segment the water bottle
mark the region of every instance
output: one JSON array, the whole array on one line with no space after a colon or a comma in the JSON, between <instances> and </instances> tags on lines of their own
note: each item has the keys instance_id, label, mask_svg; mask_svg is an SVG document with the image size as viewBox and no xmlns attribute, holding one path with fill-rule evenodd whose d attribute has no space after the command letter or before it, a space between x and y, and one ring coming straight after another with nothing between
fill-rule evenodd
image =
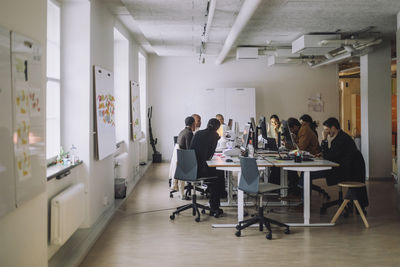
<instances>
[{"instance_id":1,"label":"water bottle","mask_svg":"<svg viewBox=\"0 0 400 267\"><path fill-rule=\"evenodd\" d=\"M248 156L252 158L253 156L254 158L254 148L252 144L250 144L252 143L248 144Z\"/></svg>"},{"instance_id":2,"label":"water bottle","mask_svg":"<svg viewBox=\"0 0 400 267\"><path fill-rule=\"evenodd\" d=\"M71 164L73 165L78 162L78 160L76 154L76 148L72 143L72 145L70 149L70 156Z\"/></svg>"}]
</instances>

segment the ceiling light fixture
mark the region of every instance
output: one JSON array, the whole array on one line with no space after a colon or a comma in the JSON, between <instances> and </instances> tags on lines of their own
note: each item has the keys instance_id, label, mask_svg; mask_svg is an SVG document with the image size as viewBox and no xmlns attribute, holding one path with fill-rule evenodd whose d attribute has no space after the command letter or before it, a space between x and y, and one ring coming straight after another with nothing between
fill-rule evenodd
<instances>
[{"instance_id":1,"label":"ceiling light fixture","mask_svg":"<svg viewBox=\"0 0 400 267\"><path fill-rule=\"evenodd\" d=\"M207 20L203 27L203 32L201 38L199 61L200 63L204 64L205 60L204 56L206 52L206 43L208 42L209 34L211 27L215 11L216 4L216 0L208 0L207 5L205 16Z\"/></svg>"}]
</instances>

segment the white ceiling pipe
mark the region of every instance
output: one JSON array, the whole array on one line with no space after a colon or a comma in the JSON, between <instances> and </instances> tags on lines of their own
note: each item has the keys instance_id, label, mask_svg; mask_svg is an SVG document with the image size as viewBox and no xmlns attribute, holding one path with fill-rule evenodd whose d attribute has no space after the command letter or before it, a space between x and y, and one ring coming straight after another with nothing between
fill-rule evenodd
<instances>
[{"instance_id":1,"label":"white ceiling pipe","mask_svg":"<svg viewBox=\"0 0 400 267\"><path fill-rule=\"evenodd\" d=\"M216 6L216 0L210 0L210 4L208 14L206 27L205 34L203 38L203 42L207 43L206 42L208 41L210 29L211 27L214 15Z\"/></svg>"},{"instance_id":2,"label":"white ceiling pipe","mask_svg":"<svg viewBox=\"0 0 400 267\"><path fill-rule=\"evenodd\" d=\"M221 51L216 60L216 64L221 64L225 59L239 35L253 15L259 5L263 0L246 0L243 5L230 31L226 39L223 47Z\"/></svg>"},{"instance_id":3,"label":"white ceiling pipe","mask_svg":"<svg viewBox=\"0 0 400 267\"><path fill-rule=\"evenodd\" d=\"M372 39L373 38L369 39L352 39L334 40L323 40L318 43L321 47L322 46L330 44L335 44L350 45L354 45L358 44L367 43L374 41L376 39Z\"/></svg>"},{"instance_id":4,"label":"white ceiling pipe","mask_svg":"<svg viewBox=\"0 0 400 267\"><path fill-rule=\"evenodd\" d=\"M353 47L357 50L362 50L373 45L376 45L381 43L382 41L382 39L377 39L373 41L372 41L368 43L367 43L357 46Z\"/></svg>"},{"instance_id":5,"label":"white ceiling pipe","mask_svg":"<svg viewBox=\"0 0 400 267\"><path fill-rule=\"evenodd\" d=\"M329 64L338 62L345 59L352 57L352 53L347 52L347 53L342 54L338 56L336 56L330 59L328 59L319 63L310 66L313 68L319 67L322 66Z\"/></svg>"}]
</instances>

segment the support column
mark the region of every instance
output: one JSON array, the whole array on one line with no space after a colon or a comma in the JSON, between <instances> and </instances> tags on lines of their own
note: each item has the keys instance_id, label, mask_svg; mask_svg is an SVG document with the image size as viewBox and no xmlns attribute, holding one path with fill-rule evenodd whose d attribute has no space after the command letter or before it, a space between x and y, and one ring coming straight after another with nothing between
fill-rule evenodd
<instances>
[{"instance_id":1,"label":"support column","mask_svg":"<svg viewBox=\"0 0 400 267\"><path fill-rule=\"evenodd\" d=\"M366 165L366 178L386 178L391 176L392 165L391 154L392 152L391 143L391 50L389 42L385 42L378 46L370 53L360 57L361 81L360 87L361 97L361 128L362 152Z\"/></svg>"}]
</instances>

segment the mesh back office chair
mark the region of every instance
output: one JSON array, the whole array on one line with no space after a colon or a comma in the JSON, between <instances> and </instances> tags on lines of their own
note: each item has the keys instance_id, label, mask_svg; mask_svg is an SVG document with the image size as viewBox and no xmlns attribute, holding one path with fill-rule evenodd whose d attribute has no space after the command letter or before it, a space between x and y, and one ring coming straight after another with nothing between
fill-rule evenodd
<instances>
[{"instance_id":1,"label":"mesh back office chair","mask_svg":"<svg viewBox=\"0 0 400 267\"><path fill-rule=\"evenodd\" d=\"M184 187L185 192L184 194L184 198L185 200L189 200L190 199L192 186L191 183L187 183ZM201 187L196 187L196 190L201 193L202 196L206 194L206 185L205 185ZM177 190L173 189L171 189L169 193L170 198L173 198L175 192L176 194ZM177 144L178 136L175 136L173 137L174 143L175 146ZM168 182L169 184L169 188L171 188L172 183L172 179L170 178ZM170 171L170 176L171 174L171 169ZM175 151L175 148L174 149Z\"/></svg>"},{"instance_id":2,"label":"mesh back office chair","mask_svg":"<svg viewBox=\"0 0 400 267\"><path fill-rule=\"evenodd\" d=\"M252 225L252 224L259 223L259 230L263 231L264 224L268 231L266 237L268 240L272 239L272 232L270 224L274 224L282 227L286 227L285 234L289 234L290 230L288 225L282 223L269 218L265 217L263 213L263 194L267 193L271 191L287 188L282 186L268 183L259 184L260 177L258 169L255 158L251 158L241 157L240 159L241 171L241 175L239 183L239 189L247 193L256 194L259 202L258 214L252 218L239 222L235 229L237 229L236 236L240 237L242 230Z\"/></svg>"},{"instance_id":3,"label":"mesh back office chair","mask_svg":"<svg viewBox=\"0 0 400 267\"><path fill-rule=\"evenodd\" d=\"M202 180L213 178L217 177L209 177L197 178L197 162L195 152L194 150L187 150L177 149L177 165L174 178L180 180L192 183L195 187L192 187L192 203L178 207L177 207L176 211L174 211L170 217L171 221L175 219L175 215L183 211L188 209L192 209L194 217L197 213L197 217L195 219L196 223L200 221L200 215L199 208L201 208L203 215L207 209L209 212L211 208L197 203L196 200L196 184L201 183Z\"/></svg>"}]
</instances>

